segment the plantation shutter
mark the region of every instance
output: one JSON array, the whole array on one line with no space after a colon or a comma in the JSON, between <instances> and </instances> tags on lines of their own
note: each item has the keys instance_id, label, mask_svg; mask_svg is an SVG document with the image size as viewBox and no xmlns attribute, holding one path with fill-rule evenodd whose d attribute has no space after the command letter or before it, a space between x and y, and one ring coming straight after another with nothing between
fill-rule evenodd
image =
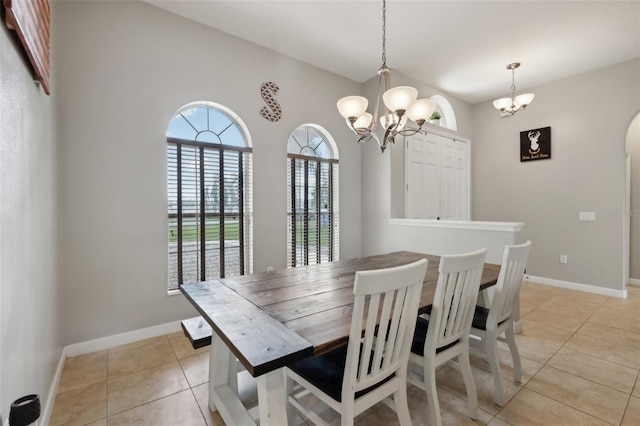
<instances>
[{"instance_id":1,"label":"plantation shutter","mask_svg":"<svg viewBox=\"0 0 640 426\"><path fill-rule=\"evenodd\" d=\"M251 186L246 183L251 181L251 148L240 147L172 138L167 138L168 182L169 270L169 289L176 289L180 284L248 273L247 265L251 265L251 233L246 229L251 226L252 202Z\"/></svg>"},{"instance_id":2,"label":"plantation shutter","mask_svg":"<svg viewBox=\"0 0 640 426\"><path fill-rule=\"evenodd\" d=\"M288 253L287 266L291 267L328 262L339 259L339 219L338 192L333 188L338 188L338 160L302 156L289 153L287 160L288 214Z\"/></svg>"}]
</instances>

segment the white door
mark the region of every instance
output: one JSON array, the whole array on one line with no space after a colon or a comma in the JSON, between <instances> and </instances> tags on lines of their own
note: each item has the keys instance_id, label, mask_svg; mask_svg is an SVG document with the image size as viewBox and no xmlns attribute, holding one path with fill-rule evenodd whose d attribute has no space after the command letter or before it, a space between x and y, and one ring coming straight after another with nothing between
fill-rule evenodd
<instances>
[{"instance_id":1,"label":"white door","mask_svg":"<svg viewBox=\"0 0 640 426\"><path fill-rule=\"evenodd\" d=\"M468 142L460 141L430 133L426 135L418 134L406 138L406 218L461 220L468 220L469 181L468 176L469 163L468 152Z\"/></svg>"},{"instance_id":2,"label":"white door","mask_svg":"<svg viewBox=\"0 0 640 426\"><path fill-rule=\"evenodd\" d=\"M467 214L468 192L468 177L467 173L468 165L468 143L446 138L442 138L440 159L441 163L440 213L440 219L455 220L468 220Z\"/></svg>"},{"instance_id":3,"label":"white door","mask_svg":"<svg viewBox=\"0 0 640 426\"><path fill-rule=\"evenodd\" d=\"M438 142L421 134L417 134L406 138L407 165L406 190L406 218L436 219L439 215L440 205L439 164L439 151Z\"/></svg>"}]
</instances>

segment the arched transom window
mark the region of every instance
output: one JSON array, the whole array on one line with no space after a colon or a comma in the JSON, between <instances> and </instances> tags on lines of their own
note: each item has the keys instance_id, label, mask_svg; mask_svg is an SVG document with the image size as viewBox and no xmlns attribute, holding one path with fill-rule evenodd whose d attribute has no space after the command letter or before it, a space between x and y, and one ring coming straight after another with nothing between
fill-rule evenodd
<instances>
[{"instance_id":1,"label":"arched transom window","mask_svg":"<svg viewBox=\"0 0 640 426\"><path fill-rule=\"evenodd\" d=\"M317 125L307 124L295 129L290 135L287 146L288 204L288 226L287 263L288 267L328 262L339 259L339 194L338 151L334 141L326 130Z\"/></svg>"},{"instance_id":2,"label":"arched transom window","mask_svg":"<svg viewBox=\"0 0 640 426\"><path fill-rule=\"evenodd\" d=\"M248 273L252 270L252 210L251 147L249 134L244 124L232 111L220 105L206 102L199 102L184 106L175 114L168 127L167 134L168 249L169 257L169 290L177 289L180 284Z\"/></svg>"}]
</instances>

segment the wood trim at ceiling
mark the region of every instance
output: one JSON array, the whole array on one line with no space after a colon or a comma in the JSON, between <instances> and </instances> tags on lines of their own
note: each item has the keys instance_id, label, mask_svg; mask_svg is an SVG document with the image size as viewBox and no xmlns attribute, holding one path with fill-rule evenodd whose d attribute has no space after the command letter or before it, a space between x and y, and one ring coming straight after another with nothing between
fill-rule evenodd
<instances>
[{"instance_id":1,"label":"wood trim at ceiling","mask_svg":"<svg viewBox=\"0 0 640 426\"><path fill-rule=\"evenodd\" d=\"M6 9L6 23L9 28L15 30L22 44L34 70L35 80L39 82L47 95L50 95L49 78L50 71L49 67L50 39L50 13L49 0L4 0L4 5Z\"/></svg>"}]
</instances>

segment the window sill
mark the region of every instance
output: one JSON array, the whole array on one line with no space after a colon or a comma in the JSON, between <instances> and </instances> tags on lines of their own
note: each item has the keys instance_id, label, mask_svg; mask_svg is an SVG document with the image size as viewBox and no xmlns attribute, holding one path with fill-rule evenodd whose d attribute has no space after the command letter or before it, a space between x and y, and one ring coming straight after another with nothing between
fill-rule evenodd
<instances>
[{"instance_id":1,"label":"window sill","mask_svg":"<svg viewBox=\"0 0 640 426\"><path fill-rule=\"evenodd\" d=\"M176 290L168 290L167 295L168 296L173 296L180 295L183 293L178 289L174 289Z\"/></svg>"}]
</instances>

